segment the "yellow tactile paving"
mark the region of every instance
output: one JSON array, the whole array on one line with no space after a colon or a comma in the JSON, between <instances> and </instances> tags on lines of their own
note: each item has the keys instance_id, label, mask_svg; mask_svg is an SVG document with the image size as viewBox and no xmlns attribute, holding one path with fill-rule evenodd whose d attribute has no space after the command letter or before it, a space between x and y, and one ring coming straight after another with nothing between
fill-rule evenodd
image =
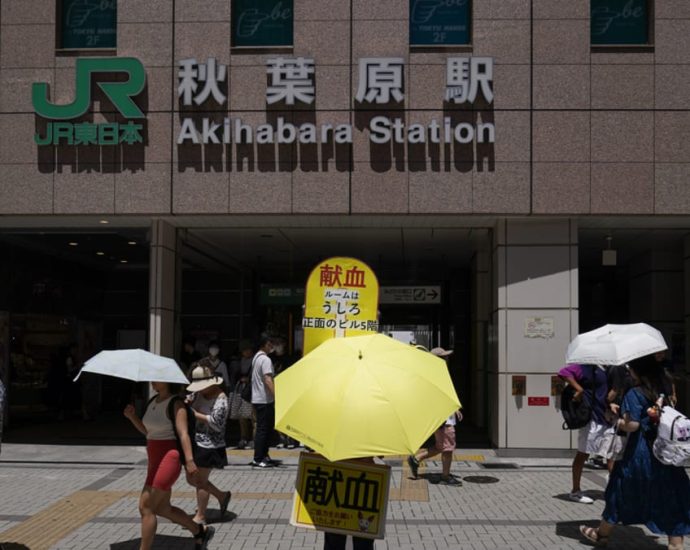
<instances>
[{"instance_id":1,"label":"yellow tactile paving","mask_svg":"<svg viewBox=\"0 0 690 550\"><path fill-rule=\"evenodd\" d=\"M470 455L458 454L454 454L453 460L457 461L480 462L486 461L484 455Z\"/></svg>"},{"instance_id":2,"label":"yellow tactile paving","mask_svg":"<svg viewBox=\"0 0 690 550\"><path fill-rule=\"evenodd\" d=\"M402 467L400 489L395 488L391 489L389 496L391 500L429 502L429 497L428 484L426 480L418 479L412 479L412 474L406 460L403 460Z\"/></svg>"},{"instance_id":3,"label":"yellow tactile paving","mask_svg":"<svg viewBox=\"0 0 690 550\"><path fill-rule=\"evenodd\" d=\"M270 453L273 458L289 458L291 457L298 458L302 451L298 450L272 449ZM461 454L456 453L453 460L460 461L482 462L485 461L485 456L479 454L475 455ZM240 450L236 449L229 449L226 453L230 456L248 457L249 459L253 458L253 450L249 449ZM407 455L394 455L385 458L393 460L405 460Z\"/></svg>"},{"instance_id":4,"label":"yellow tactile paving","mask_svg":"<svg viewBox=\"0 0 690 550\"><path fill-rule=\"evenodd\" d=\"M78 491L67 497L61 499L18 525L0 533L0 538L3 542L21 544L33 550L46 550L96 516L107 507L113 504L128 493L124 492L106 491Z\"/></svg>"},{"instance_id":5,"label":"yellow tactile paving","mask_svg":"<svg viewBox=\"0 0 690 550\"><path fill-rule=\"evenodd\" d=\"M288 500L292 498L292 493L273 493L251 492L236 492L232 491L232 500ZM172 491L172 500L186 498L191 499L196 498L196 493L191 491ZM124 496L140 498L140 491L131 491L124 493Z\"/></svg>"}]
</instances>

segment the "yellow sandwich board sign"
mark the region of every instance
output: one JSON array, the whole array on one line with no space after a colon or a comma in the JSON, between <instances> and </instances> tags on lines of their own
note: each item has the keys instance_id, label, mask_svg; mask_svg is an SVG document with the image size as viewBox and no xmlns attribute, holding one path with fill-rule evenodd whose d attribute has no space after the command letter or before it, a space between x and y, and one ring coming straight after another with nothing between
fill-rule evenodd
<instances>
[{"instance_id":1,"label":"yellow sandwich board sign","mask_svg":"<svg viewBox=\"0 0 690 550\"><path fill-rule=\"evenodd\" d=\"M385 524L391 471L390 467L357 461L347 461L331 462L317 454L301 453L298 474L291 518L291 525L368 538L385 538Z\"/></svg>"},{"instance_id":2,"label":"yellow sandwich board sign","mask_svg":"<svg viewBox=\"0 0 690 550\"><path fill-rule=\"evenodd\" d=\"M378 301L379 287L376 275L364 262L353 258L333 257L323 261L313 269L307 281L305 307L302 325L304 332L304 356L329 338L348 336L354 336L378 332Z\"/></svg>"}]
</instances>

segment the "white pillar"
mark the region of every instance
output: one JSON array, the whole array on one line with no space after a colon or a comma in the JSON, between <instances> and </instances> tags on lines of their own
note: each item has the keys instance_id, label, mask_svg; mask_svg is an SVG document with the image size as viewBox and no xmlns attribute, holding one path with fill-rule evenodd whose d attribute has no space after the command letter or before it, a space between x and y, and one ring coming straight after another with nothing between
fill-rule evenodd
<instances>
[{"instance_id":1,"label":"white pillar","mask_svg":"<svg viewBox=\"0 0 690 550\"><path fill-rule=\"evenodd\" d=\"M570 431L561 430L560 398L551 396L551 379L563 365L567 344L578 333L578 257L576 220L500 220L495 229L493 258L495 303L490 334L492 357L489 379L490 413L489 425L492 442L502 448L572 448L576 442ZM512 396L512 377L525 377L525 396ZM541 329L541 337L534 330L535 320Z\"/></svg>"},{"instance_id":2,"label":"white pillar","mask_svg":"<svg viewBox=\"0 0 690 550\"><path fill-rule=\"evenodd\" d=\"M174 357L175 353L176 294L177 256L177 236L175 227L162 220L153 220L151 228L150 257L149 314L149 351L168 357Z\"/></svg>"}]
</instances>

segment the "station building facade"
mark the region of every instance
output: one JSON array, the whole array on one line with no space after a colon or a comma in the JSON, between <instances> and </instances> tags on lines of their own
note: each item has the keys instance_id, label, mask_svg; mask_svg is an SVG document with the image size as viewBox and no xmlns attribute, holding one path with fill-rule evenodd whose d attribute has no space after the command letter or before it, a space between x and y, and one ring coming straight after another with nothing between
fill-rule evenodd
<instances>
[{"instance_id":1,"label":"station building facade","mask_svg":"<svg viewBox=\"0 0 690 550\"><path fill-rule=\"evenodd\" d=\"M450 368L470 422L489 444L502 448L573 448L575 435L561 429L557 379L568 342L578 333L608 322L649 321L665 333L681 396L687 395L685 374L690 266L687 253L690 206L690 4L680 0L204 0L60 0L6 0L0 14L0 243L3 253L0 328L3 371L17 415L45 407L57 351L76 339L82 358L102 348L139 346L179 358L183 336L192 334L199 343L218 338L227 354L265 329L286 335L292 351L298 348L302 287L311 268L328 256L354 256L368 263L381 280L381 330L456 350ZM100 388L101 406L112 398L108 387Z\"/></svg>"}]
</instances>

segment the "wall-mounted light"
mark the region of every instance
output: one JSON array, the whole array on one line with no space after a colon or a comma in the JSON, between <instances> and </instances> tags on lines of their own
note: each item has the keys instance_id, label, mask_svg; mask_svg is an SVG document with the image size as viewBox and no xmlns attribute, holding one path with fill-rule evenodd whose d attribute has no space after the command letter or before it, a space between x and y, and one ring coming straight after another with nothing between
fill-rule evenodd
<instances>
[{"instance_id":1,"label":"wall-mounted light","mask_svg":"<svg viewBox=\"0 0 690 550\"><path fill-rule=\"evenodd\" d=\"M74 247L78 246L79 243L74 241L68 243L70 247L71 246Z\"/></svg>"},{"instance_id":2,"label":"wall-mounted light","mask_svg":"<svg viewBox=\"0 0 690 550\"><path fill-rule=\"evenodd\" d=\"M612 240L612 236L610 235L606 237L607 244L606 248L602 252L602 266L617 266L617 251L611 248Z\"/></svg>"}]
</instances>

